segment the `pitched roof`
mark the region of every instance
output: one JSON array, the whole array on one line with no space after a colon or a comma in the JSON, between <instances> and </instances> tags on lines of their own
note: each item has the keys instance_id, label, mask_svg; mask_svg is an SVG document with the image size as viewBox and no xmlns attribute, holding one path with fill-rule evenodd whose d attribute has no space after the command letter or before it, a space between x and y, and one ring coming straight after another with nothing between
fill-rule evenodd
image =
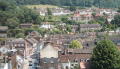
<instances>
[{"instance_id":1,"label":"pitched roof","mask_svg":"<svg viewBox=\"0 0 120 69\"><path fill-rule=\"evenodd\" d=\"M20 39L9 39L8 42L17 43L25 43L25 40L22 38L18 38Z\"/></svg>"},{"instance_id":2,"label":"pitched roof","mask_svg":"<svg viewBox=\"0 0 120 69\"><path fill-rule=\"evenodd\" d=\"M31 23L22 23L24 24L20 24L20 26L25 25L23 26L27 25L31 25L30 26L34 24Z\"/></svg>"},{"instance_id":3,"label":"pitched roof","mask_svg":"<svg viewBox=\"0 0 120 69\"><path fill-rule=\"evenodd\" d=\"M80 28L96 28L101 27L100 24L80 24Z\"/></svg>"},{"instance_id":4,"label":"pitched roof","mask_svg":"<svg viewBox=\"0 0 120 69\"><path fill-rule=\"evenodd\" d=\"M45 63L58 63L58 59L56 58L42 58L41 61Z\"/></svg>"},{"instance_id":5,"label":"pitched roof","mask_svg":"<svg viewBox=\"0 0 120 69\"><path fill-rule=\"evenodd\" d=\"M82 55L82 53L87 54L91 54L92 53L92 49L67 49L67 52L77 53L81 53Z\"/></svg>"},{"instance_id":6,"label":"pitched roof","mask_svg":"<svg viewBox=\"0 0 120 69\"><path fill-rule=\"evenodd\" d=\"M0 30L5 31L3 30L8 30L8 27L6 26L0 26Z\"/></svg>"},{"instance_id":7,"label":"pitched roof","mask_svg":"<svg viewBox=\"0 0 120 69\"><path fill-rule=\"evenodd\" d=\"M91 58L91 54L68 54L66 55L60 55L59 58L59 62L63 63L70 62L68 61L73 62L76 60L79 61L82 59L90 59Z\"/></svg>"},{"instance_id":8,"label":"pitched roof","mask_svg":"<svg viewBox=\"0 0 120 69\"><path fill-rule=\"evenodd\" d=\"M55 50L60 51L62 49L60 47L53 43L49 42L45 43L45 45L43 47L43 49L47 47L48 46L50 46L54 48Z\"/></svg>"},{"instance_id":9,"label":"pitched roof","mask_svg":"<svg viewBox=\"0 0 120 69\"><path fill-rule=\"evenodd\" d=\"M36 43L38 43L38 41L36 39L32 38L26 38L25 40L30 44L32 45Z\"/></svg>"}]
</instances>

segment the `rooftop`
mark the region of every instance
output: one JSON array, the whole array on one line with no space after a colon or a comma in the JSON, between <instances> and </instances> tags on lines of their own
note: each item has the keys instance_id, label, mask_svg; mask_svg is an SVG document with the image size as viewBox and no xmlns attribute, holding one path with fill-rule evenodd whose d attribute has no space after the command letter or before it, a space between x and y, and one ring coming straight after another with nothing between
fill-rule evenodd
<instances>
[{"instance_id":1,"label":"rooftop","mask_svg":"<svg viewBox=\"0 0 120 69\"><path fill-rule=\"evenodd\" d=\"M80 27L83 28L93 28L93 27L97 28L101 27L100 24L80 24Z\"/></svg>"},{"instance_id":2,"label":"rooftop","mask_svg":"<svg viewBox=\"0 0 120 69\"><path fill-rule=\"evenodd\" d=\"M8 28L7 26L6 26L0 26L0 30L4 31L9 29Z\"/></svg>"}]
</instances>

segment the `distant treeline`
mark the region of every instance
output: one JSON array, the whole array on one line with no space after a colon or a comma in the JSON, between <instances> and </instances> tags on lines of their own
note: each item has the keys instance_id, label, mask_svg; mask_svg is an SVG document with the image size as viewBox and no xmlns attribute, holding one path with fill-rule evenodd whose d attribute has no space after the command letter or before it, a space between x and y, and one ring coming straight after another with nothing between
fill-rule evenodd
<instances>
[{"instance_id":1,"label":"distant treeline","mask_svg":"<svg viewBox=\"0 0 120 69\"><path fill-rule=\"evenodd\" d=\"M102 8L116 8L120 7L120 0L4 0L6 1L17 4L18 5L22 5L35 4L48 4L62 6L75 6L88 7L94 6Z\"/></svg>"}]
</instances>

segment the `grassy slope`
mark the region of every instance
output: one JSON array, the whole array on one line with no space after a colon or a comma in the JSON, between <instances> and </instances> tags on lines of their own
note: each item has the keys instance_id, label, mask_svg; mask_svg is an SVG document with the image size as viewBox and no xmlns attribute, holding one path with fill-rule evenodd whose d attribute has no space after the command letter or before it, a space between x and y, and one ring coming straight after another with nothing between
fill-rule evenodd
<instances>
[{"instance_id":1,"label":"grassy slope","mask_svg":"<svg viewBox=\"0 0 120 69\"><path fill-rule=\"evenodd\" d=\"M50 5L27 5L25 6L32 9L35 8L58 8L58 6Z\"/></svg>"}]
</instances>

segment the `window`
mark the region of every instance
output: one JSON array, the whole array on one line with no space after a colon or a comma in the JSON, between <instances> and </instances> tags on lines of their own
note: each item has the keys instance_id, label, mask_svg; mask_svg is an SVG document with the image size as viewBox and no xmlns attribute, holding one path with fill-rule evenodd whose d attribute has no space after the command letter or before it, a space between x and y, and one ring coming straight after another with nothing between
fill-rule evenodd
<instances>
[{"instance_id":1,"label":"window","mask_svg":"<svg viewBox=\"0 0 120 69\"><path fill-rule=\"evenodd\" d=\"M74 62L78 62L78 59L74 59Z\"/></svg>"},{"instance_id":2,"label":"window","mask_svg":"<svg viewBox=\"0 0 120 69\"><path fill-rule=\"evenodd\" d=\"M91 59L86 59L86 62L89 62L90 60Z\"/></svg>"},{"instance_id":3,"label":"window","mask_svg":"<svg viewBox=\"0 0 120 69\"><path fill-rule=\"evenodd\" d=\"M20 47L20 44L18 44L18 47Z\"/></svg>"},{"instance_id":4,"label":"window","mask_svg":"<svg viewBox=\"0 0 120 69\"><path fill-rule=\"evenodd\" d=\"M14 44L15 47L18 45Z\"/></svg>"},{"instance_id":5,"label":"window","mask_svg":"<svg viewBox=\"0 0 120 69\"><path fill-rule=\"evenodd\" d=\"M62 52L62 55L65 55L65 52Z\"/></svg>"},{"instance_id":6,"label":"window","mask_svg":"<svg viewBox=\"0 0 120 69\"><path fill-rule=\"evenodd\" d=\"M24 44L21 44L21 46L24 46Z\"/></svg>"},{"instance_id":7,"label":"window","mask_svg":"<svg viewBox=\"0 0 120 69\"><path fill-rule=\"evenodd\" d=\"M65 69L69 69L67 65Z\"/></svg>"},{"instance_id":8,"label":"window","mask_svg":"<svg viewBox=\"0 0 120 69\"><path fill-rule=\"evenodd\" d=\"M72 52L67 52L70 54L72 54Z\"/></svg>"},{"instance_id":9,"label":"window","mask_svg":"<svg viewBox=\"0 0 120 69\"><path fill-rule=\"evenodd\" d=\"M71 66L74 66L74 64L71 64Z\"/></svg>"},{"instance_id":10,"label":"window","mask_svg":"<svg viewBox=\"0 0 120 69\"><path fill-rule=\"evenodd\" d=\"M84 59L80 59L80 62L84 62Z\"/></svg>"},{"instance_id":11,"label":"window","mask_svg":"<svg viewBox=\"0 0 120 69\"><path fill-rule=\"evenodd\" d=\"M75 64L76 67L78 64Z\"/></svg>"}]
</instances>

